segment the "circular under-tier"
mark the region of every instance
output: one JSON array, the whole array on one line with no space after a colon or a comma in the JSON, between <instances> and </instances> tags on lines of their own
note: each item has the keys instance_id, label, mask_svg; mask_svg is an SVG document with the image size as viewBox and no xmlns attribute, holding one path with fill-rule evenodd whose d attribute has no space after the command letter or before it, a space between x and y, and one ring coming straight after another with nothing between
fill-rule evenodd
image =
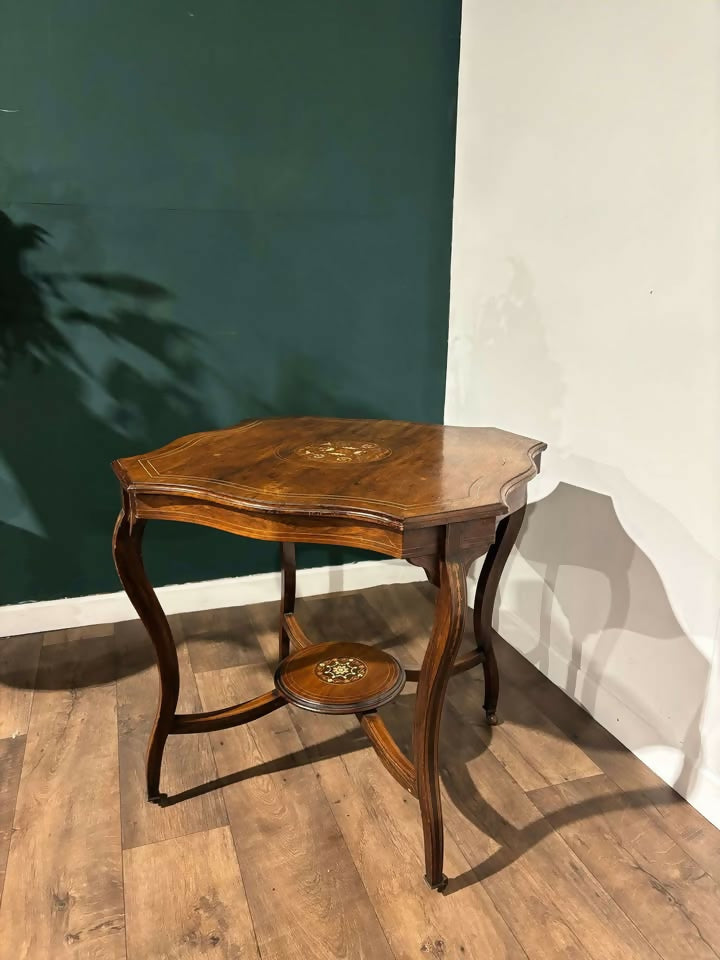
<instances>
[{"instance_id":1,"label":"circular under-tier","mask_svg":"<svg viewBox=\"0 0 720 960\"><path fill-rule=\"evenodd\" d=\"M353 642L328 642L311 645L292 653L279 664L275 676L275 685L290 703L314 712L332 714L348 714L372 711L394 699L405 685L405 671L395 658L380 649Z\"/></svg>"}]
</instances>

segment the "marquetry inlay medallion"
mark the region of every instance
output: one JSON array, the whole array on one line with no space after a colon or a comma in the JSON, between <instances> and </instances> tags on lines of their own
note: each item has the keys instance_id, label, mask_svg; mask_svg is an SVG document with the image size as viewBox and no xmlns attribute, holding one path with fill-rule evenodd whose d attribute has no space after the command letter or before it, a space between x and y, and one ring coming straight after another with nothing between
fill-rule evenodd
<instances>
[{"instance_id":1,"label":"marquetry inlay medallion","mask_svg":"<svg viewBox=\"0 0 720 960\"><path fill-rule=\"evenodd\" d=\"M295 448L290 452L290 456L307 462L344 464L355 463L369 463L385 459L392 453L391 449L372 442L328 441L305 444Z\"/></svg>"},{"instance_id":2,"label":"marquetry inlay medallion","mask_svg":"<svg viewBox=\"0 0 720 960\"><path fill-rule=\"evenodd\" d=\"M367 674L367 665L361 660L350 657L338 657L329 660L321 661L315 668L316 675L325 682L333 684L345 684L359 680Z\"/></svg>"}]
</instances>

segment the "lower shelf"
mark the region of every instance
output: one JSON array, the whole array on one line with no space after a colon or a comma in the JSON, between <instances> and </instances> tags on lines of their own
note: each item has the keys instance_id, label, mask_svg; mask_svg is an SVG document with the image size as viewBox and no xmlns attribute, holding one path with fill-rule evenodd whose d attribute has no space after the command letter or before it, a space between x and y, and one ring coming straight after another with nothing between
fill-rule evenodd
<instances>
[{"instance_id":1,"label":"lower shelf","mask_svg":"<svg viewBox=\"0 0 720 960\"><path fill-rule=\"evenodd\" d=\"M358 643L346 642L316 643L292 653L279 664L275 676L275 687L289 702L309 711L331 714L352 714L372 711L394 699L401 692L406 680L405 670L396 659L384 651Z\"/></svg>"}]
</instances>

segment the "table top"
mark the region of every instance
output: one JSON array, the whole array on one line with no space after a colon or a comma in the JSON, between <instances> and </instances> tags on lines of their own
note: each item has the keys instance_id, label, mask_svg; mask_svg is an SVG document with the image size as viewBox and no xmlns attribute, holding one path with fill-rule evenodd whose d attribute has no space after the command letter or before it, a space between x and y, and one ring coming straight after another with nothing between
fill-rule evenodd
<instances>
[{"instance_id":1,"label":"table top","mask_svg":"<svg viewBox=\"0 0 720 960\"><path fill-rule=\"evenodd\" d=\"M539 456L547 444L495 428L445 426L397 421L299 417L247 421L231 428L188 435L152 452L115 461L112 466L126 490L141 494L159 494L201 500L238 510L323 517L369 519L397 527L420 526L507 513L512 491L525 485L538 472Z\"/></svg>"}]
</instances>

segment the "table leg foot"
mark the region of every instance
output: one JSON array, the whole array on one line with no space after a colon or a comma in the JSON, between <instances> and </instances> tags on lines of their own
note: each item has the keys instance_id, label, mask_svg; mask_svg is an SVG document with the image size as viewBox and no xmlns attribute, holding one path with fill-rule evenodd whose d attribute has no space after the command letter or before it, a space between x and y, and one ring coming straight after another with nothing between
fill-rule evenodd
<instances>
[{"instance_id":1,"label":"table leg foot","mask_svg":"<svg viewBox=\"0 0 720 960\"><path fill-rule=\"evenodd\" d=\"M146 785L148 797L152 802L152 798L167 796L160 791L160 780L163 755L174 714L163 717L159 710L150 738L146 758Z\"/></svg>"},{"instance_id":2,"label":"table leg foot","mask_svg":"<svg viewBox=\"0 0 720 960\"><path fill-rule=\"evenodd\" d=\"M147 800L151 803L162 806L167 799L168 795L165 793L158 793L154 795L148 794Z\"/></svg>"},{"instance_id":3,"label":"table leg foot","mask_svg":"<svg viewBox=\"0 0 720 960\"><path fill-rule=\"evenodd\" d=\"M427 875L424 878L426 883L430 889L439 892L443 892L446 888L448 884L448 878L445 874L441 874L440 879L434 883L429 879Z\"/></svg>"},{"instance_id":4,"label":"table leg foot","mask_svg":"<svg viewBox=\"0 0 720 960\"><path fill-rule=\"evenodd\" d=\"M486 710L486 721L488 726L494 726L499 725L499 720L496 712L492 711Z\"/></svg>"},{"instance_id":5,"label":"table leg foot","mask_svg":"<svg viewBox=\"0 0 720 960\"><path fill-rule=\"evenodd\" d=\"M483 705L489 725L497 725L497 707L499 696L499 672L493 646L493 632L490 628L482 632L482 644L485 654L483 665L485 688L485 697Z\"/></svg>"}]
</instances>

